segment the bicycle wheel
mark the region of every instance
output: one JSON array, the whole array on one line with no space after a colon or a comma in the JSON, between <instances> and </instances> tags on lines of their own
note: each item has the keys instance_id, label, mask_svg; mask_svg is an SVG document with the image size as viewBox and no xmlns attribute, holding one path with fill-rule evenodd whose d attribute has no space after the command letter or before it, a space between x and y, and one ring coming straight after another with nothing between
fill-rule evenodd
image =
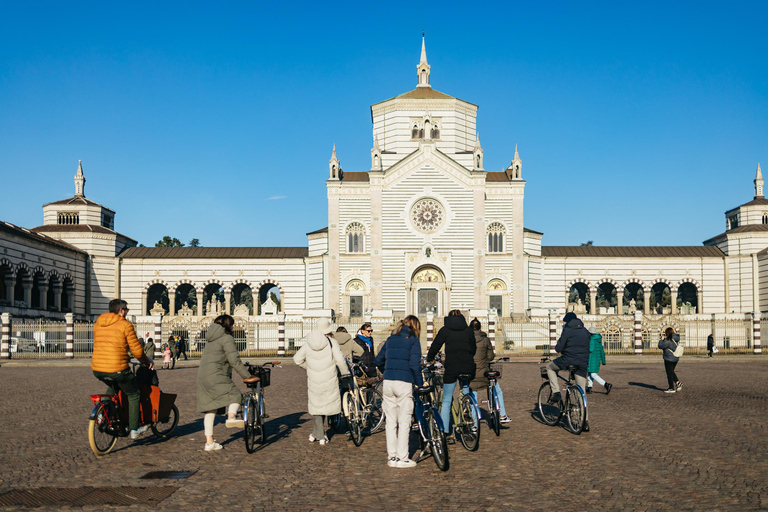
<instances>
[{"instance_id":1,"label":"bicycle wheel","mask_svg":"<svg viewBox=\"0 0 768 512\"><path fill-rule=\"evenodd\" d=\"M151 430L155 436L161 439L165 439L169 437L175 429L178 424L179 418L179 412L177 406L174 404L171 409L169 417L163 420L151 424Z\"/></svg>"},{"instance_id":2,"label":"bicycle wheel","mask_svg":"<svg viewBox=\"0 0 768 512\"><path fill-rule=\"evenodd\" d=\"M579 435L583 429L586 416L586 407L583 393L579 386L569 386L567 390L566 401L566 415L568 426L572 433Z\"/></svg>"},{"instance_id":3,"label":"bicycle wheel","mask_svg":"<svg viewBox=\"0 0 768 512\"><path fill-rule=\"evenodd\" d=\"M384 415L382 407L383 398L379 391L369 387L361 390L362 397L369 409L367 417L367 423L365 433L372 434L378 431L383 427L384 421Z\"/></svg>"},{"instance_id":4,"label":"bicycle wheel","mask_svg":"<svg viewBox=\"0 0 768 512\"><path fill-rule=\"evenodd\" d=\"M489 386L488 396L489 400L488 399L490 414L490 421L491 421L493 430L496 436L500 436L500 416L498 396L496 392L495 386Z\"/></svg>"},{"instance_id":5,"label":"bicycle wheel","mask_svg":"<svg viewBox=\"0 0 768 512\"><path fill-rule=\"evenodd\" d=\"M473 406L471 400L468 395L462 395L459 400L459 424L457 428L462 445L469 451L475 451L478 449L480 432L475 426L472 410Z\"/></svg>"},{"instance_id":6,"label":"bicycle wheel","mask_svg":"<svg viewBox=\"0 0 768 512\"><path fill-rule=\"evenodd\" d=\"M542 383L539 389L538 396L538 410L544 423L550 426L556 425L559 421L562 415L562 410L559 404L548 402L552 395L551 386L548 380Z\"/></svg>"},{"instance_id":7,"label":"bicycle wheel","mask_svg":"<svg viewBox=\"0 0 768 512\"><path fill-rule=\"evenodd\" d=\"M110 427L111 420L114 420L114 405L110 402L100 402L97 411L96 418L89 420L88 435L90 445L93 452L98 456L105 455L111 451L117 442L117 435Z\"/></svg>"},{"instance_id":8,"label":"bicycle wheel","mask_svg":"<svg viewBox=\"0 0 768 512\"><path fill-rule=\"evenodd\" d=\"M256 421L257 427L257 441L262 445L266 443L266 430L265 419L262 413L262 408L257 401ZM263 395L262 394L258 400L264 400Z\"/></svg>"},{"instance_id":9,"label":"bicycle wheel","mask_svg":"<svg viewBox=\"0 0 768 512\"><path fill-rule=\"evenodd\" d=\"M359 403L350 391L345 394L345 410L347 414L346 418L349 430L349 434L355 445L356 446L360 446L363 441L363 436L361 420L361 413Z\"/></svg>"},{"instance_id":10,"label":"bicycle wheel","mask_svg":"<svg viewBox=\"0 0 768 512\"><path fill-rule=\"evenodd\" d=\"M434 415L435 411L428 414L428 420L427 424L430 448L434 460L438 468L442 471L447 471L449 466L449 460L447 443L445 434L439 427Z\"/></svg>"},{"instance_id":11,"label":"bicycle wheel","mask_svg":"<svg viewBox=\"0 0 768 512\"><path fill-rule=\"evenodd\" d=\"M246 401L244 409L244 437L247 453L253 453L255 449L256 439L256 432L258 427L257 422L257 418L258 414L257 409L257 404L253 397L249 396Z\"/></svg>"},{"instance_id":12,"label":"bicycle wheel","mask_svg":"<svg viewBox=\"0 0 768 512\"><path fill-rule=\"evenodd\" d=\"M339 433L343 432L342 424L343 414L336 414L328 416L327 421L328 421L328 425L334 432Z\"/></svg>"}]
</instances>

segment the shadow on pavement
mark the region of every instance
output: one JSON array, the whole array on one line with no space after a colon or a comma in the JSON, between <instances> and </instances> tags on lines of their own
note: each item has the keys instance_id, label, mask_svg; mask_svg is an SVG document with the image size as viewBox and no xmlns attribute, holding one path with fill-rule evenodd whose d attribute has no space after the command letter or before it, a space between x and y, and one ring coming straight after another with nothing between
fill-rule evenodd
<instances>
[{"instance_id":1,"label":"shadow on pavement","mask_svg":"<svg viewBox=\"0 0 768 512\"><path fill-rule=\"evenodd\" d=\"M654 385L647 384L638 382L634 382L630 381L628 384L631 386L643 387L644 388L662 391L665 390Z\"/></svg>"}]
</instances>

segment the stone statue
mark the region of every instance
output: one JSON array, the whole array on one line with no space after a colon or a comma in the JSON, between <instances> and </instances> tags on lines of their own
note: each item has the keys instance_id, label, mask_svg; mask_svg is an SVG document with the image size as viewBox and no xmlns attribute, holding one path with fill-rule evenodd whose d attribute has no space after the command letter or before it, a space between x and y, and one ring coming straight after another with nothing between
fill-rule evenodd
<instances>
[{"instance_id":1,"label":"stone statue","mask_svg":"<svg viewBox=\"0 0 768 512\"><path fill-rule=\"evenodd\" d=\"M178 313L179 316L192 316L193 314L193 310L189 307L187 303L185 302L179 310Z\"/></svg>"},{"instance_id":2,"label":"stone statue","mask_svg":"<svg viewBox=\"0 0 768 512\"><path fill-rule=\"evenodd\" d=\"M150 315L155 315L159 314L164 315L165 311L161 304L157 301L155 301L153 307L150 311Z\"/></svg>"}]
</instances>

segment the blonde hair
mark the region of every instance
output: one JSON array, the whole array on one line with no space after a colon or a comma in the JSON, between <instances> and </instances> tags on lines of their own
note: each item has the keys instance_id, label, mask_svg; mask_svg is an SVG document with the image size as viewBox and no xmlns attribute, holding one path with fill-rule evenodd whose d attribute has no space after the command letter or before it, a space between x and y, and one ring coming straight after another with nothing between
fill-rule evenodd
<instances>
[{"instance_id":1,"label":"blonde hair","mask_svg":"<svg viewBox=\"0 0 768 512\"><path fill-rule=\"evenodd\" d=\"M395 328L392 334L399 335L403 327L404 326L408 326L414 336L418 338L420 337L420 322L418 318L413 315L409 315L399 322Z\"/></svg>"}]
</instances>

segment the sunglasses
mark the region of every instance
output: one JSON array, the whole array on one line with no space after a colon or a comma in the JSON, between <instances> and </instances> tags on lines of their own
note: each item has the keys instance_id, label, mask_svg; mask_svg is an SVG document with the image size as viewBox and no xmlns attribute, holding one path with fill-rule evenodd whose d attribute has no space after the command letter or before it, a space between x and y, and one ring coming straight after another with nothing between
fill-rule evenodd
<instances>
[{"instance_id":1,"label":"sunglasses","mask_svg":"<svg viewBox=\"0 0 768 512\"><path fill-rule=\"evenodd\" d=\"M363 332L373 332L373 330L371 329L367 329L363 330Z\"/></svg>"}]
</instances>

